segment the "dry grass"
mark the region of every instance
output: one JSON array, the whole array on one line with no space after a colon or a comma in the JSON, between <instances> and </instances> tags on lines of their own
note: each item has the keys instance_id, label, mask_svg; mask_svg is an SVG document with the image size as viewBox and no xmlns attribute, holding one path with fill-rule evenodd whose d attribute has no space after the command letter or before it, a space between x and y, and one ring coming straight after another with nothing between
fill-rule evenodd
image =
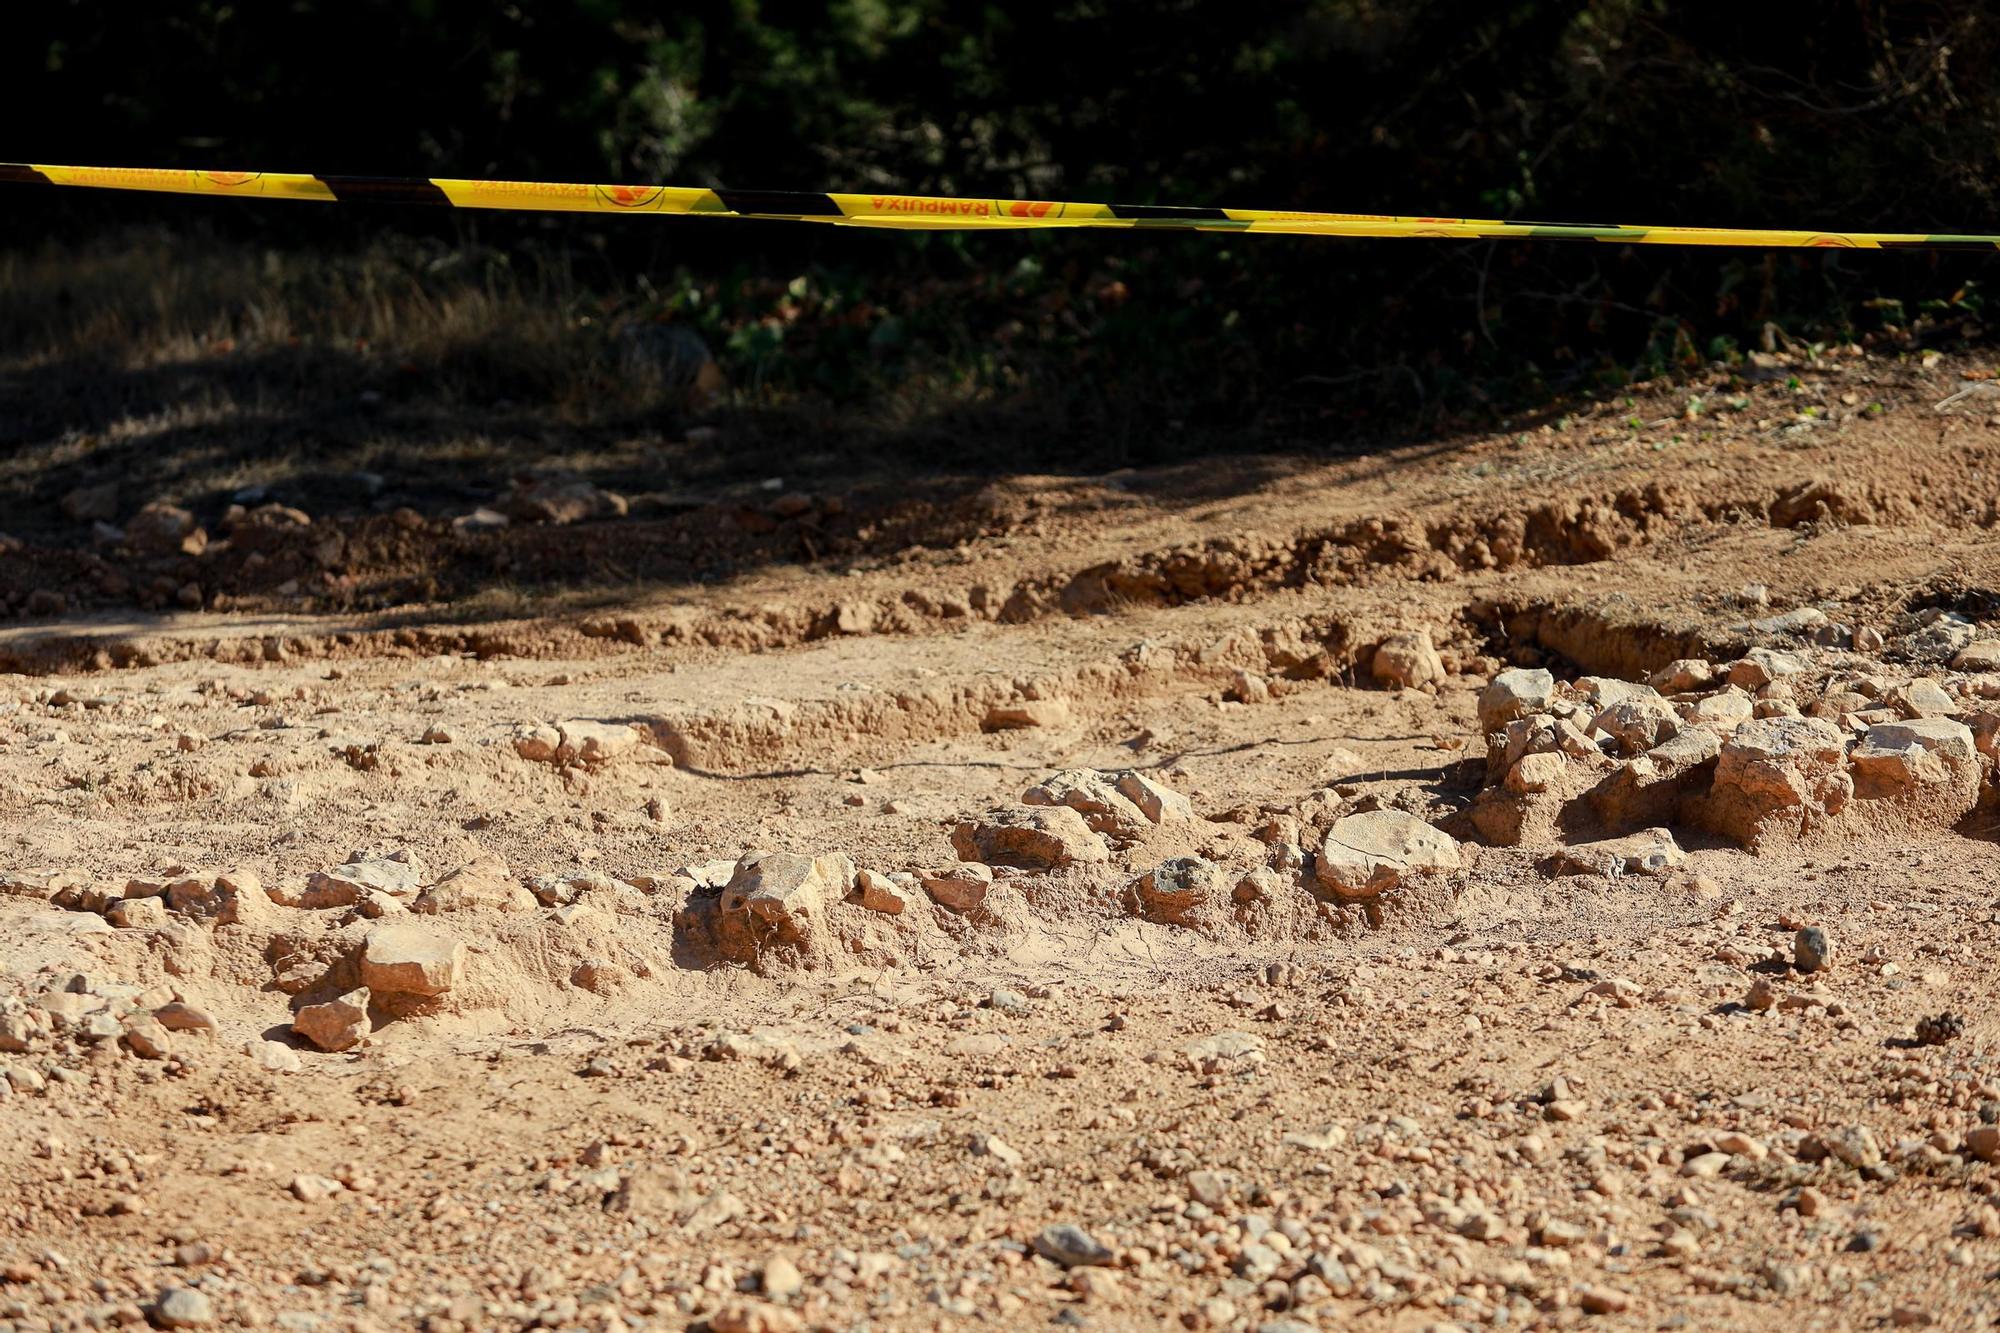
<instances>
[{"instance_id":1,"label":"dry grass","mask_svg":"<svg viewBox=\"0 0 2000 1333\"><path fill-rule=\"evenodd\" d=\"M74 488L118 481L121 517L156 497L188 506L206 521L249 488L317 515L409 505L427 514L459 514L495 499L523 472L570 473L630 496L659 496L663 504L756 498L759 485L962 489L998 472L1077 472L1279 446L1240 416L1188 420L1180 405L1224 391L1233 371L1169 336L1134 347L1106 335L1072 278L1050 274L1022 284L971 268L947 280L915 270L891 280L823 270L793 277L762 262L696 279L527 247L512 252L391 236L357 250L318 253L150 228L0 254L0 530L48 545L87 543L90 530L62 517L59 501ZM689 389L701 338L719 363L699 405ZM695 419L722 428L720 440L687 437Z\"/></svg>"},{"instance_id":2,"label":"dry grass","mask_svg":"<svg viewBox=\"0 0 2000 1333\"><path fill-rule=\"evenodd\" d=\"M344 479L363 473L390 474L419 493L491 490L513 472L537 468L611 474L643 465L648 447L678 437L690 367L661 354L648 312L592 297L560 261L541 262L526 272L496 253L393 242L331 259L141 232L0 255L0 496L15 512L9 526L32 528L71 487L116 479L140 502L159 494L190 504L212 503L243 487L290 488L340 500Z\"/></svg>"},{"instance_id":3,"label":"dry grass","mask_svg":"<svg viewBox=\"0 0 2000 1333\"><path fill-rule=\"evenodd\" d=\"M10 371L85 361L130 370L199 366L224 358L307 352L329 374L348 361L364 376L382 369L421 377L425 393L443 402L474 404L512 396L588 417L649 402L661 385L637 374L616 337L629 322L607 317L561 261L547 261L524 273L495 251L440 249L408 242L385 243L356 254L331 257L253 249L156 232L139 232L0 255L0 363Z\"/></svg>"}]
</instances>

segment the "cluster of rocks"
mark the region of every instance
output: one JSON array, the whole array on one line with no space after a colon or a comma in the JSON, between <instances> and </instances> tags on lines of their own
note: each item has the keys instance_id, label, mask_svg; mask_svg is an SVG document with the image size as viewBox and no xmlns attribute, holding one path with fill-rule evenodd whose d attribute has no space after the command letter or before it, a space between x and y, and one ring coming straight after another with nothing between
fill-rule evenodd
<instances>
[{"instance_id":1,"label":"cluster of rocks","mask_svg":"<svg viewBox=\"0 0 2000 1333\"><path fill-rule=\"evenodd\" d=\"M1404 810L1335 808L1324 812L1323 832L1310 849L1280 838L1234 844L1259 851L1249 864L1193 854L1170 855L1148 865L1144 854L1159 838L1183 844L1202 837L1190 800L1146 773L1071 769L1055 772L1024 791L1021 802L957 822L950 835L956 862L889 871L858 867L847 856L765 852L687 872L699 880L677 922L686 936L723 961L760 968L775 962L816 967L869 950L880 937L867 918L888 918L896 930L914 934L935 929L962 936L953 923L1005 927L1021 919L1032 901L1046 897L1118 901L1130 915L1161 925L1213 930L1232 922L1318 915L1329 908L1368 902L1418 877L1456 873L1468 864L1463 844L1417 815Z\"/></svg>"},{"instance_id":2,"label":"cluster of rocks","mask_svg":"<svg viewBox=\"0 0 2000 1333\"><path fill-rule=\"evenodd\" d=\"M59 506L67 519L92 526L94 539L101 545L121 544L143 553L177 553L199 556L208 547L209 537L190 511L161 498L142 505L121 524L114 522L121 510L121 487L116 480L74 488L62 497Z\"/></svg>"},{"instance_id":3,"label":"cluster of rocks","mask_svg":"<svg viewBox=\"0 0 2000 1333\"><path fill-rule=\"evenodd\" d=\"M1135 917L1168 926L1208 929L1253 917L1372 900L1416 875L1460 870L1465 859L1457 841L1407 810L1328 807L1316 845L1210 836L1187 796L1147 772L1068 769L1049 774L1023 791L1020 801L964 819L949 831L953 860L894 869L861 866L845 854L768 850L625 880L594 872L518 876L490 852L437 876L411 850L357 850L337 864L268 886L247 869L200 876L176 869L155 878L36 886L56 906L103 917L102 930L155 933L168 951L194 948L245 956L229 932L253 931L251 952L269 960L270 985L292 999L291 1030L320 1051L350 1050L388 1022L451 1007L504 1002L511 967L608 997L649 970L645 938L689 960L757 968L834 966L857 958L889 961L1025 925L1034 905L1118 902ZM630 727L579 721L522 737L516 748L540 762L598 764L639 742ZM490 943L509 961L469 979L471 959ZM644 916L668 931L621 932L620 920ZM258 1059L281 1068L285 1056L259 1048ZM1218 861L1186 850L1223 848Z\"/></svg>"},{"instance_id":4,"label":"cluster of rocks","mask_svg":"<svg viewBox=\"0 0 2000 1333\"><path fill-rule=\"evenodd\" d=\"M1232 920L1263 918L1291 911L1314 915L1329 905L1372 903L1389 891L1423 877L1449 875L1467 865L1463 844L1417 815L1397 809L1371 809L1334 817L1312 851L1286 841L1273 842L1263 863L1246 868L1229 868L1201 856L1175 856L1140 874L1126 886L1126 903L1133 914L1161 924L1213 928Z\"/></svg>"},{"instance_id":5,"label":"cluster of rocks","mask_svg":"<svg viewBox=\"0 0 2000 1333\"><path fill-rule=\"evenodd\" d=\"M598 519L625 517L629 511L629 503L623 495L603 489L588 481L574 476L520 477L499 505L498 517L503 523L508 519L525 522L562 525Z\"/></svg>"},{"instance_id":6,"label":"cluster of rocks","mask_svg":"<svg viewBox=\"0 0 2000 1333\"><path fill-rule=\"evenodd\" d=\"M0 997L0 1101L16 1094L43 1092L49 1082L89 1082L90 1075L81 1068L97 1060L123 1057L148 1062L175 1062L190 1041L213 1042L220 1027L208 1010L190 1002L172 985L140 986L86 973L44 974L25 979L21 992Z\"/></svg>"},{"instance_id":7,"label":"cluster of rocks","mask_svg":"<svg viewBox=\"0 0 2000 1333\"><path fill-rule=\"evenodd\" d=\"M294 1015L292 1029L324 1051L341 1051L356 1044L372 1032L371 1006L386 998L418 1002L434 1001L462 983L469 955L465 942L405 920L381 923L367 933L355 962L361 984L327 1000L301 1006Z\"/></svg>"},{"instance_id":8,"label":"cluster of rocks","mask_svg":"<svg viewBox=\"0 0 2000 1333\"><path fill-rule=\"evenodd\" d=\"M158 878L130 878L119 884L60 880L48 886L50 903L60 909L100 914L114 928L136 930L162 927L173 917L215 925L268 924L274 915L274 902L254 872L240 868L212 877L187 874L181 868Z\"/></svg>"},{"instance_id":9,"label":"cluster of rocks","mask_svg":"<svg viewBox=\"0 0 2000 1333\"><path fill-rule=\"evenodd\" d=\"M419 922L416 916L485 907L501 911L532 909L536 900L510 878L498 857L480 857L427 886L422 862L406 851L381 855L356 852L344 863L309 875L301 886L264 886L252 871L237 869L212 877L175 873L161 878L132 878L119 885L62 882L48 887L52 906L100 915L112 930L171 934L189 928L246 929L265 939L289 939L285 909L373 922L340 965L322 968L311 962L280 972L274 979L280 990L309 997L350 976L357 984L300 1006L293 1018L292 1030L324 1051L347 1049L373 1030L368 1012L405 1014L452 991L464 978L469 952L461 938ZM92 1008L92 1036L116 1038L115 1019L128 1046L167 1049L166 1039L122 1012L108 1018ZM184 1017L177 995L153 1001L153 1017L172 1030ZM103 993L108 1002L149 994L130 987ZM285 1057L252 1050L264 1063L285 1067ZM215 1023L204 1016L200 1026L212 1033ZM63 1000L63 1012L82 1002Z\"/></svg>"},{"instance_id":10,"label":"cluster of rocks","mask_svg":"<svg viewBox=\"0 0 2000 1333\"><path fill-rule=\"evenodd\" d=\"M1349 814L1334 820L1317 849L1309 853L1289 842L1275 840L1265 864L1232 871L1200 856L1173 857L1138 875L1126 887L1127 903L1136 914L1164 924L1193 925L1217 918L1232 905L1245 906L1272 901L1286 890L1310 889L1323 898L1349 901L1375 898L1413 872L1458 870L1462 863L1457 841L1409 812L1382 809ZM1136 772L1109 777L1086 771L1064 771L1027 790L1023 801L1030 806L1066 807L1081 814L1091 831L1111 836L1122 845L1149 826L1194 818L1188 798ZM1011 835L1012 825L962 825L954 840L962 855ZM1109 860L1087 845L1063 863Z\"/></svg>"},{"instance_id":11,"label":"cluster of rocks","mask_svg":"<svg viewBox=\"0 0 2000 1333\"><path fill-rule=\"evenodd\" d=\"M1592 675L1561 684L1546 669L1501 671L1479 696L1479 724L1485 737L1489 785L1472 805L1471 819L1482 838L1496 845L1534 847L1629 835L1674 824L1697 826L1752 850L1839 827L1948 827L1977 807L2000 747L2000 675L1958 671L1913 676L1847 656L1828 664L1806 653L1754 648L1735 661L1675 660L1642 684ZM1967 665L1985 661L1983 644L1967 643L1957 655Z\"/></svg>"},{"instance_id":12,"label":"cluster of rocks","mask_svg":"<svg viewBox=\"0 0 2000 1333\"><path fill-rule=\"evenodd\" d=\"M723 961L756 967L777 959L812 966L869 949L869 917L886 918L896 928L910 933L943 925L938 915L983 925L1018 913L1021 899L1015 884L1051 872L1087 876L1110 869L1116 853L1162 825L1193 817L1187 798L1144 774L1064 770L1027 789L1021 801L957 823L950 836L955 862L896 870L859 867L845 855L754 851L737 862L687 868L693 890L677 924ZM835 919L846 908L859 909L863 916Z\"/></svg>"}]
</instances>

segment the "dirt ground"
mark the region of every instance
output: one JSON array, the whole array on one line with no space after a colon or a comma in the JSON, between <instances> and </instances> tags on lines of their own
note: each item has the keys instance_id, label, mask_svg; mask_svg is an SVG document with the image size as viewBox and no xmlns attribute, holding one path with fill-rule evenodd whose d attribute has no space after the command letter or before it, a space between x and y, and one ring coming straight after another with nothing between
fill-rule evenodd
<instances>
[{"instance_id":1,"label":"dirt ground","mask_svg":"<svg viewBox=\"0 0 2000 1333\"><path fill-rule=\"evenodd\" d=\"M1790 355L1481 435L1346 459L1231 458L1105 475L841 480L838 468L627 495L589 474L441 490L382 476L315 508L308 494L132 495L87 479L0 541L0 970L0 1328L909 1328L1967 1328L2000 1318L2000 1042L1995 760L2000 714L2000 428L1983 363L1855 350Z\"/></svg>"}]
</instances>

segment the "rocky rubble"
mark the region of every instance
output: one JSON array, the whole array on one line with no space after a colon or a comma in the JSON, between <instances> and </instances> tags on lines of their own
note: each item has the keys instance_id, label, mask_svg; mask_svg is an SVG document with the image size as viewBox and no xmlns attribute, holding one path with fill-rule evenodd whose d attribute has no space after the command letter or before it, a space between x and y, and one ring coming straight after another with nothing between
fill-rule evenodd
<instances>
[{"instance_id":1,"label":"rocky rubble","mask_svg":"<svg viewBox=\"0 0 2000 1333\"><path fill-rule=\"evenodd\" d=\"M54 974L43 972L11 992L0 991L0 1101L12 1091L39 1091L51 1079L70 1082L77 1063L109 1051L143 1061L172 1062L180 1053L213 1046L220 1027L213 1016L166 983L144 986L86 973Z\"/></svg>"},{"instance_id":2,"label":"rocky rubble","mask_svg":"<svg viewBox=\"0 0 2000 1333\"><path fill-rule=\"evenodd\" d=\"M1839 652L1824 660L1804 654L1755 647L1736 661L1680 660L1660 669L1648 685L1591 676L1560 684L1544 670L1508 670L1495 675L1479 698L1489 783L1471 807L1469 819L1482 838L1495 845L1549 848L1671 826L1690 826L1753 850L1866 829L1949 827L1976 808L1988 787L2000 725L2000 678L1952 671L1907 676Z\"/></svg>"},{"instance_id":3,"label":"rocky rubble","mask_svg":"<svg viewBox=\"0 0 2000 1333\"><path fill-rule=\"evenodd\" d=\"M432 1008L505 1004L506 971L483 975L480 955L529 956L528 939L553 941L543 963L570 987L610 996L662 960L614 943L616 922L646 916L664 926L660 949L701 965L826 968L907 958L938 938L998 940L1041 917L1109 901L1156 927L1299 938L1345 929L1341 913L1432 884L1449 888L1478 858L1473 842L1539 853L1543 873L1661 877L1685 863L1684 837L1705 834L1758 850L1856 830L1948 826L1985 799L2000 726L2000 679L1944 665L1894 669L1836 647L1752 647L1733 660L1675 659L1641 683L1598 675L1563 681L1546 669L1500 670L1477 697L1488 781L1462 815L1403 784L1338 781L1288 805L1200 816L1160 770L1061 768L1021 788L1019 800L948 824L950 859L863 867L841 852L760 851L626 882L591 872L516 874L489 852L437 875L408 850L359 849L339 864L265 887L251 874L168 874L119 885L53 885L51 899L129 934L249 928L274 940L273 982L301 1012L365 992L372 1025L408 1021ZM500 744L582 782L642 746L642 731L626 723L577 720L521 731ZM1901 630L1892 651L1978 663L1977 634L1942 616ZM1381 641L1375 655L1415 688L1432 688L1430 636L1413 632ZM327 1029L341 1037L373 1032L350 1021Z\"/></svg>"},{"instance_id":4,"label":"rocky rubble","mask_svg":"<svg viewBox=\"0 0 2000 1333\"><path fill-rule=\"evenodd\" d=\"M1021 798L1025 806L1066 807L1081 815L1092 832L1129 841L1145 832L1150 827L1193 818L1192 806L1186 797L1141 772L1103 773L1092 770L1061 770L1027 789Z\"/></svg>"},{"instance_id":5,"label":"rocky rubble","mask_svg":"<svg viewBox=\"0 0 2000 1333\"><path fill-rule=\"evenodd\" d=\"M1829 627L1796 617L1772 617L1771 625L1814 642L1781 648L1753 647L1734 660L1674 660L1640 683L1595 675L1561 683L1546 669L1500 671L1478 698L1489 781L1460 825L1441 809L1382 790L1364 798L1350 785L1317 792L1255 830L1266 851L1214 853L1187 798L1147 771L1058 770L1022 791L1019 803L959 821L950 836L958 866L917 865L805 895L894 917L916 897L956 915L980 911L999 871L1034 877L1066 873L1125 886L1137 913L1179 925L1315 895L1334 901L1370 900L1411 874L1451 874L1458 845L1440 825L1497 846L1575 850L1566 864L1615 866L1615 873L1654 871L1673 860L1673 835L1654 837L1655 852L1620 853L1617 841L1679 826L1755 847L1870 822L1949 824L1981 800L2000 724L2000 688L1990 676L1936 664L1902 672L1820 643ZM516 877L496 862L476 861L437 879L406 853L357 852L343 863L266 892L213 880L135 882L115 893L79 886L61 900L99 913L116 928L146 932L179 915L223 925L282 906L317 912L351 908L374 920L402 914L515 913L570 904L592 889L588 877ZM642 745L642 731L626 724L582 719L522 730L510 742L518 754L568 770L596 771ZM783 950L815 938L816 909L789 893L731 900L724 957ZM1978 665L1977 627L1944 614L1899 627L1890 652ZM1373 651L1386 672L1416 662L1409 682L1429 685L1430 635L1415 631L1383 640ZM1216 869L1188 874L1190 856ZM769 913L770 927L736 928Z\"/></svg>"}]
</instances>

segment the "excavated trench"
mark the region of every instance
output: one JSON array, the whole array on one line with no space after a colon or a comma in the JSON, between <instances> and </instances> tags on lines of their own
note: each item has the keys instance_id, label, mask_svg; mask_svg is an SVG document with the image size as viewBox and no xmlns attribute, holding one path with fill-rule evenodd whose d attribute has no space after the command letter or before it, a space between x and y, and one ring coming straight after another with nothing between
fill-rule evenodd
<instances>
[{"instance_id":1,"label":"excavated trench","mask_svg":"<svg viewBox=\"0 0 2000 1333\"><path fill-rule=\"evenodd\" d=\"M644 652L671 662L690 654L768 652L838 637L952 632L977 621L1026 626L1056 617L1116 617L1134 609L1251 603L1276 597L1413 583L1447 585L1509 572L1585 567L1751 527L1804 532L1871 524L1950 530L1987 529L1995 520L1994 503L1953 482L1983 471L1976 461L1957 457L1949 465L1862 484L1816 480L1716 494L1656 481L1521 505L1513 499L1472 506L1454 502L1435 513L1388 514L1180 543L1079 565L954 575L954 563L979 563L925 558L951 541L949 530L923 547L900 546L901 565L881 570L814 553L805 569L829 574L848 569L847 589L734 605L726 592L658 609L458 625L445 605L369 614L289 614L238 598L234 616L84 615L65 624L0 631L0 670L29 674L101 670L198 659L241 662L454 654L551 660ZM337 518L308 527L258 527L251 554L296 584L298 570L327 555L319 573L336 581L366 579L369 547L341 536ZM196 557L137 554L119 579L200 586ZM582 549L647 537L643 520L534 533L541 546L557 540ZM43 566L19 552L1 555L0 580L23 606ZM909 524L872 521L855 515L870 552L908 540ZM1014 506L997 503L967 529L969 539L1008 533ZM99 576L120 563L115 558L93 553L87 560ZM1582 662L1592 651L1580 642L1557 651ZM422 533L398 528L401 542L422 542Z\"/></svg>"},{"instance_id":2,"label":"excavated trench","mask_svg":"<svg viewBox=\"0 0 2000 1333\"><path fill-rule=\"evenodd\" d=\"M1398 910L1441 910L1472 881L1537 865L1544 875L1676 876L1687 858L1676 837L1751 850L1941 834L1992 801L2000 654L1967 618L1934 607L1889 621L1881 643L1813 608L1729 624L1659 623L1615 595L1592 604L1478 601L1387 637L1332 614L1235 623L1228 634L1149 641L1056 670L622 715L498 735L439 771L534 790L628 790L653 753L679 783L831 781L944 743L978 744L1044 730L1104 735L1133 704L1232 707L1243 717L1331 704L1350 717L1399 706L1419 718L1478 687L1477 721L1445 709L1432 726L1460 733L1422 775L1382 773L1336 750L1319 777L1245 802L1206 794L1199 808L1153 775L1177 766L1170 752L1120 771L1042 761L1053 775L990 789L990 809L947 820L931 851L884 865L832 820L823 832L840 850L796 855L730 854L655 871L525 873L501 860L417 869L368 856L312 873L304 886L231 874L130 879L123 889L25 877L12 890L128 926L207 926L173 936L189 969L283 990L300 1008L331 1004L360 984L362 951L382 921L423 917L426 932L499 961L497 987L376 1007L380 1022L490 1006L519 1021L550 1006L511 995L507 975L600 995L643 980L737 966L759 971L907 966L969 953L999 957L1075 927L1141 940L1154 931L1252 952L1351 934ZM298 781L332 769L347 792L393 789L433 761L414 745L330 746L323 732L319 759L252 764L251 780ZM171 787L124 793L131 809L173 799ZM1938 588L1934 599L1966 603L1972 593ZM79 702L45 690L52 711Z\"/></svg>"},{"instance_id":3,"label":"excavated trench","mask_svg":"<svg viewBox=\"0 0 2000 1333\"><path fill-rule=\"evenodd\" d=\"M0 668L26 674L10 809L75 808L103 827L185 811L218 829L200 869L132 867L92 886L51 873L15 878L18 893L113 923L113 950L135 929L166 929L188 972L278 990L289 1010L331 1004L363 983L371 933L406 918L481 959L481 981L374 1008L382 1023L468 1012L535 1029L584 997L726 973L943 966L953 957L1034 955L1075 934L1149 956L1161 945L1227 956L1355 933L1397 911L1450 916L1455 898L1560 878L1689 877L1682 844L1751 850L1949 834L1990 800L2000 681L1971 650L2000 596L1946 549L1996 518L1977 480L1999 454L1983 442L1899 472L1833 466L1817 479L1684 478L1480 500L1485 490L1376 513L1278 520L1191 542L1127 531L1122 555L1069 531L1002 560L980 546L1055 520L984 495L924 530L916 508L816 507L807 567L765 585L708 590L696 601L488 624L325 617L257 625L245 615L0 634ZM424 559L420 523L355 534L331 521L257 527L262 567L368 582L371 541L389 542L375 569ZM678 551L715 513L451 537L466 548L619 542ZM730 559L764 557L808 536L767 515L732 528ZM1878 539L1902 543L1893 576L1850 587L1835 580ZM137 571L153 582L199 576L202 559L182 552ZM241 854L258 862L255 884L205 863ZM895 800L869 794L870 781L904 785ZM154 705L195 680L194 702Z\"/></svg>"}]
</instances>

